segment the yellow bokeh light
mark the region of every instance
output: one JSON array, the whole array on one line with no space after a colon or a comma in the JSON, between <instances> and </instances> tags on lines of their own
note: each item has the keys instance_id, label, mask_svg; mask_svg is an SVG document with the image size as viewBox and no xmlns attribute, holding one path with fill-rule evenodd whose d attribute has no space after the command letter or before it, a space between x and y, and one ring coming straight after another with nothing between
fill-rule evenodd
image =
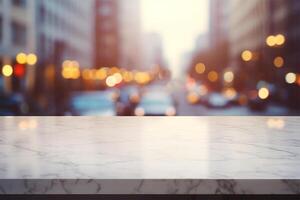
<instances>
[{"instance_id":1,"label":"yellow bokeh light","mask_svg":"<svg viewBox=\"0 0 300 200\"><path fill-rule=\"evenodd\" d=\"M283 45L284 43L285 45L285 40L286 40L284 35L280 34L279 33L276 37L276 44L279 46Z\"/></svg>"},{"instance_id":2,"label":"yellow bokeh light","mask_svg":"<svg viewBox=\"0 0 300 200\"><path fill-rule=\"evenodd\" d=\"M63 68L62 73L63 78L68 79L76 79L80 78L81 74L80 69L78 66L69 66L65 65Z\"/></svg>"},{"instance_id":3,"label":"yellow bokeh light","mask_svg":"<svg viewBox=\"0 0 300 200\"><path fill-rule=\"evenodd\" d=\"M229 71L227 72L225 72L224 75L224 81L227 83L232 83L234 80L235 76L233 72Z\"/></svg>"},{"instance_id":4,"label":"yellow bokeh light","mask_svg":"<svg viewBox=\"0 0 300 200\"><path fill-rule=\"evenodd\" d=\"M290 84L294 84L297 80L297 75L294 73L290 73L286 74L286 77L285 78L287 83Z\"/></svg>"},{"instance_id":5,"label":"yellow bokeh light","mask_svg":"<svg viewBox=\"0 0 300 200\"><path fill-rule=\"evenodd\" d=\"M74 68L72 72L72 79L79 79L81 75L80 69L78 68Z\"/></svg>"},{"instance_id":6,"label":"yellow bokeh light","mask_svg":"<svg viewBox=\"0 0 300 200\"><path fill-rule=\"evenodd\" d=\"M107 70L104 68L100 68L102 69L97 70L96 74L96 78L99 80L105 80L107 77Z\"/></svg>"},{"instance_id":7,"label":"yellow bokeh light","mask_svg":"<svg viewBox=\"0 0 300 200\"><path fill-rule=\"evenodd\" d=\"M27 62L27 55L24 53L19 53L16 57L16 61L20 64L26 64Z\"/></svg>"},{"instance_id":8,"label":"yellow bokeh light","mask_svg":"<svg viewBox=\"0 0 300 200\"><path fill-rule=\"evenodd\" d=\"M118 73L114 74L114 75L116 82L116 84L120 84L123 80L123 78L121 74L119 73Z\"/></svg>"},{"instance_id":9,"label":"yellow bokeh light","mask_svg":"<svg viewBox=\"0 0 300 200\"><path fill-rule=\"evenodd\" d=\"M243 51L241 56L244 61L247 62L251 61L253 58L253 53L251 51L247 50Z\"/></svg>"},{"instance_id":10,"label":"yellow bokeh light","mask_svg":"<svg viewBox=\"0 0 300 200\"><path fill-rule=\"evenodd\" d=\"M283 57L279 56L275 58L273 62L275 67L280 68L282 68L283 67L285 62Z\"/></svg>"},{"instance_id":11,"label":"yellow bokeh light","mask_svg":"<svg viewBox=\"0 0 300 200\"><path fill-rule=\"evenodd\" d=\"M275 36L273 35L268 36L266 40L266 43L269 47L280 46L284 45L286 40L285 36L283 34L279 34Z\"/></svg>"},{"instance_id":12,"label":"yellow bokeh light","mask_svg":"<svg viewBox=\"0 0 300 200\"><path fill-rule=\"evenodd\" d=\"M258 93L258 97L263 100L267 99L268 98L270 94L269 89L264 87L265 88L261 88Z\"/></svg>"},{"instance_id":13,"label":"yellow bokeh light","mask_svg":"<svg viewBox=\"0 0 300 200\"><path fill-rule=\"evenodd\" d=\"M134 77L133 73L131 72L125 72L124 71L123 76L124 81L128 83L133 81Z\"/></svg>"},{"instance_id":14,"label":"yellow bokeh light","mask_svg":"<svg viewBox=\"0 0 300 200\"><path fill-rule=\"evenodd\" d=\"M276 45L277 41L276 37L272 35L268 37L267 36L266 42L268 46L272 47Z\"/></svg>"},{"instance_id":15,"label":"yellow bokeh light","mask_svg":"<svg viewBox=\"0 0 300 200\"><path fill-rule=\"evenodd\" d=\"M141 85L145 84L148 84L151 80L151 79L150 75L146 72L137 72L134 77L134 80L139 84L143 84Z\"/></svg>"},{"instance_id":16,"label":"yellow bokeh light","mask_svg":"<svg viewBox=\"0 0 300 200\"><path fill-rule=\"evenodd\" d=\"M38 59L36 55L34 54L30 54L28 55L27 56L27 64L30 65L35 65L37 63Z\"/></svg>"},{"instance_id":17,"label":"yellow bokeh light","mask_svg":"<svg viewBox=\"0 0 300 200\"><path fill-rule=\"evenodd\" d=\"M92 80L93 78L93 71L88 69L84 69L86 70L83 70L82 75L83 79L86 80Z\"/></svg>"},{"instance_id":18,"label":"yellow bokeh light","mask_svg":"<svg viewBox=\"0 0 300 200\"><path fill-rule=\"evenodd\" d=\"M117 84L116 81L117 83L115 76L109 76L106 80L106 85L109 87L113 87Z\"/></svg>"},{"instance_id":19,"label":"yellow bokeh light","mask_svg":"<svg viewBox=\"0 0 300 200\"><path fill-rule=\"evenodd\" d=\"M213 71L209 72L208 76L208 80L212 82L214 82L218 81L219 77L218 73L216 71Z\"/></svg>"},{"instance_id":20,"label":"yellow bokeh light","mask_svg":"<svg viewBox=\"0 0 300 200\"><path fill-rule=\"evenodd\" d=\"M199 102L200 98L198 94L195 92L190 92L190 94L189 92L186 98L187 100L190 104L195 104Z\"/></svg>"},{"instance_id":21,"label":"yellow bokeh light","mask_svg":"<svg viewBox=\"0 0 300 200\"><path fill-rule=\"evenodd\" d=\"M8 77L12 76L13 72L13 69L11 65L4 65L2 69L2 72L3 76Z\"/></svg>"},{"instance_id":22,"label":"yellow bokeh light","mask_svg":"<svg viewBox=\"0 0 300 200\"><path fill-rule=\"evenodd\" d=\"M117 67L112 67L109 72L110 75L112 75L116 73L120 73L120 69Z\"/></svg>"},{"instance_id":23,"label":"yellow bokeh light","mask_svg":"<svg viewBox=\"0 0 300 200\"><path fill-rule=\"evenodd\" d=\"M195 67L195 69L196 73L201 74L203 74L205 72L206 68L205 64L201 63L198 63Z\"/></svg>"}]
</instances>

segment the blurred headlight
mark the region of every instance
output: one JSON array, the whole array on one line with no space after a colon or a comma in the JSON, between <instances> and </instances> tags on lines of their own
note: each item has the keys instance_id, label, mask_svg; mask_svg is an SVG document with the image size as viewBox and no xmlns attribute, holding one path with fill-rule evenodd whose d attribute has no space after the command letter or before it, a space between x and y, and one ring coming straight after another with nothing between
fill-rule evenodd
<instances>
[{"instance_id":1,"label":"blurred headlight","mask_svg":"<svg viewBox=\"0 0 300 200\"><path fill-rule=\"evenodd\" d=\"M135 115L138 116L144 116L145 114L145 110L142 108L139 107L135 109Z\"/></svg>"},{"instance_id":2,"label":"blurred headlight","mask_svg":"<svg viewBox=\"0 0 300 200\"><path fill-rule=\"evenodd\" d=\"M169 107L171 108L168 108L166 112L166 116L175 116L176 114L176 109L173 107Z\"/></svg>"}]
</instances>

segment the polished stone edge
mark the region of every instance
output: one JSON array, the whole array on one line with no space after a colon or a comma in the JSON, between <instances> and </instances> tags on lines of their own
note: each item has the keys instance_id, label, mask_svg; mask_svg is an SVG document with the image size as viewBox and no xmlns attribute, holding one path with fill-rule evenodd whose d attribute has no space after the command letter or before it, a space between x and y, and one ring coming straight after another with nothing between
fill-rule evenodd
<instances>
[{"instance_id":1,"label":"polished stone edge","mask_svg":"<svg viewBox=\"0 0 300 200\"><path fill-rule=\"evenodd\" d=\"M196 194L202 195L223 194L252 194L256 195L263 194L300 194L300 180L105 180L83 179L52 179L46 180L38 179L34 180L16 179L0 179L0 194L118 194L116 195L125 194Z\"/></svg>"}]
</instances>

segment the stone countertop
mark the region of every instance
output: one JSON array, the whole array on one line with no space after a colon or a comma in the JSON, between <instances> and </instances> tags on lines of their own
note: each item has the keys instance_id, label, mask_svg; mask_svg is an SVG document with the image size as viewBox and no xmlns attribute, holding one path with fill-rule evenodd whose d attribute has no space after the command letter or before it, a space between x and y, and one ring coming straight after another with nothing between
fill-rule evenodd
<instances>
[{"instance_id":1,"label":"stone countertop","mask_svg":"<svg viewBox=\"0 0 300 200\"><path fill-rule=\"evenodd\" d=\"M0 122L0 193L18 194L27 193L39 194L44 193L62 194L66 193L143 194L213 194L217 193L224 194L291 194L300 193L300 118L296 117L148 117L141 118L127 117L102 118L96 117L1 117Z\"/></svg>"}]
</instances>

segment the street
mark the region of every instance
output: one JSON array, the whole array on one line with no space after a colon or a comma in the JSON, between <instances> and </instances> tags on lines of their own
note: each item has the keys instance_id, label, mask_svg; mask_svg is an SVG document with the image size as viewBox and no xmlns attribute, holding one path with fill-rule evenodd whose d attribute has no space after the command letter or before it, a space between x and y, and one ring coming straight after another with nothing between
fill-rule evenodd
<instances>
[{"instance_id":1,"label":"street","mask_svg":"<svg viewBox=\"0 0 300 200\"><path fill-rule=\"evenodd\" d=\"M182 85L177 83L173 88L173 94L178 104L177 111L177 115L180 116L277 116L296 115L296 113L291 113L288 109L278 106L271 105L264 111L259 112L251 111L248 107L242 106L233 106L228 108L218 109L207 108L206 106L200 104L198 105L192 105L187 102L186 97L182 91L184 91L184 89Z\"/></svg>"}]
</instances>

